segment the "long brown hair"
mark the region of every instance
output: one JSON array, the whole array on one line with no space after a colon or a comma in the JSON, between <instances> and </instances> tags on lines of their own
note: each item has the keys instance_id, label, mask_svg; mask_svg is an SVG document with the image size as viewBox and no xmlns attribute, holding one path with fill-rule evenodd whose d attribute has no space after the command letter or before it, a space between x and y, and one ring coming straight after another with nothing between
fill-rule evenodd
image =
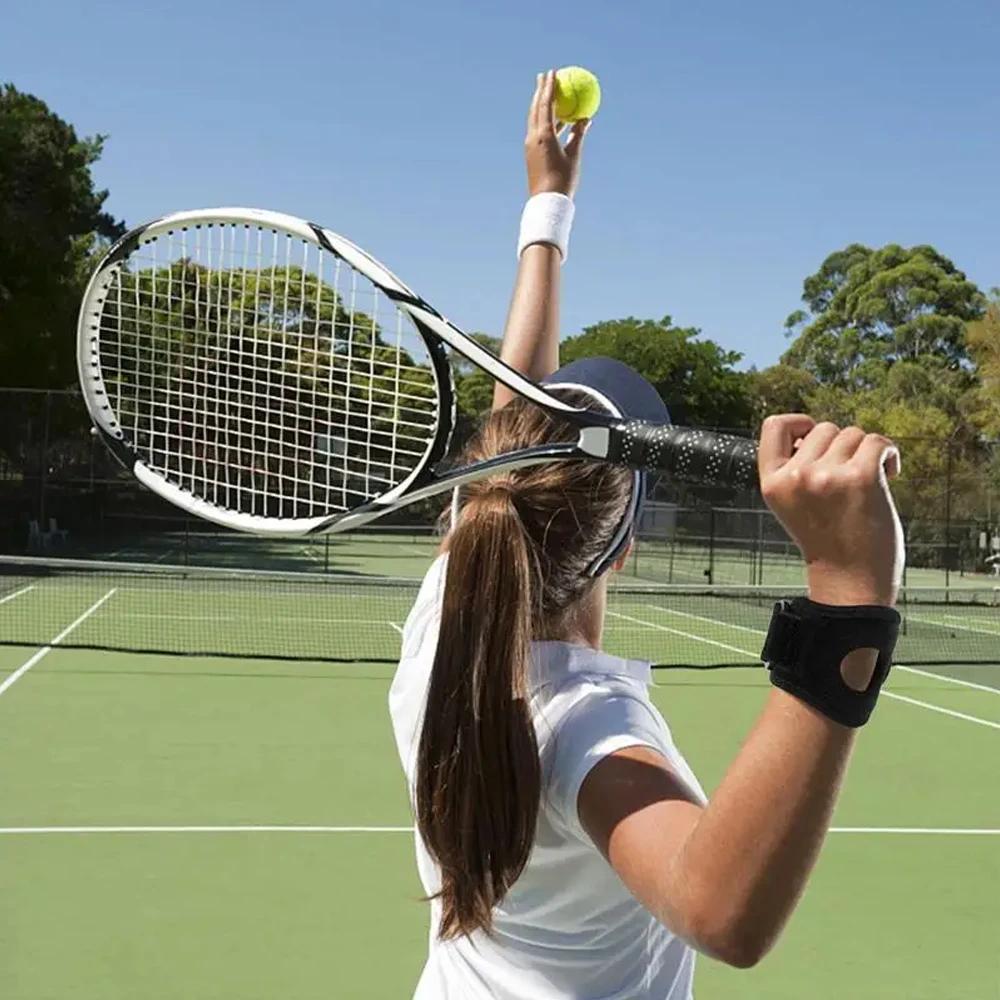
<instances>
[{"instance_id":1,"label":"long brown hair","mask_svg":"<svg viewBox=\"0 0 1000 1000\"><path fill-rule=\"evenodd\" d=\"M586 570L608 547L629 503L632 477L628 470L594 462L553 462L498 474L465 487L462 513L448 540L448 561L438 644L432 671L416 766L416 819L421 838L442 873L440 936L445 939L492 928L492 912L524 870L533 846L541 792L540 762L530 707L528 675L531 640L564 635L580 601L595 583ZM482 459L543 442L575 439L576 430L524 400L516 399L491 415L465 455L469 461ZM575 389L560 394L577 405L590 405L589 398Z\"/></svg>"}]
</instances>

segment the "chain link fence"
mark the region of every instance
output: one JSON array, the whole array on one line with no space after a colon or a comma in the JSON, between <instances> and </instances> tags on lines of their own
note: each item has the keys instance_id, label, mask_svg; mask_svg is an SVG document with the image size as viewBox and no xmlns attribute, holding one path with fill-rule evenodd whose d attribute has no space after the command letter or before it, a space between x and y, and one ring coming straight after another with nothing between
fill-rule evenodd
<instances>
[{"instance_id":1,"label":"chain link fence","mask_svg":"<svg viewBox=\"0 0 1000 1000\"><path fill-rule=\"evenodd\" d=\"M225 550L244 552L243 564L270 567L281 559L282 545L254 548L257 540L229 533L199 519L188 517L138 484L113 458L92 430L79 392L0 388L0 551L9 554L64 551L74 555L108 556L125 547L140 556L170 551L170 559L186 560L224 542ZM907 537L909 585L948 586L985 582L1000 574L1000 445L983 442L972 448L946 439L899 439L904 474L894 489ZM801 561L793 544L757 495L661 481L645 511L627 572L641 579L667 583L783 585L801 583ZM436 533L441 500L403 510L370 528L368 535L400 536L401 531L417 537ZM312 558L309 566L323 568L328 560Z\"/></svg>"}]
</instances>

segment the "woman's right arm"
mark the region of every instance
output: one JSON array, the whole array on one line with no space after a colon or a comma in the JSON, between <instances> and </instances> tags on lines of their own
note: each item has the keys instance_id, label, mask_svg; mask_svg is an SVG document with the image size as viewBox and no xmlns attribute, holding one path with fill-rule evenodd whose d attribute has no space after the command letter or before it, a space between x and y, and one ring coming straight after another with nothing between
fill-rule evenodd
<instances>
[{"instance_id":1,"label":"woman's right arm","mask_svg":"<svg viewBox=\"0 0 1000 1000\"><path fill-rule=\"evenodd\" d=\"M774 689L757 722L707 806L700 805L658 752L645 748L625 749L598 762L582 784L577 803L581 824L633 894L676 933L707 954L737 967L752 967L772 947L799 900L824 840L858 731L839 725L784 691ZM852 427L844 430L800 416L785 416L767 421L761 435L760 468L763 496L805 554L811 599L837 605L892 605L896 599L903 554L901 531L883 471L890 442ZM857 651L848 666L855 684L865 684L875 668L874 652ZM898 472L898 458L888 458Z\"/></svg>"}]
</instances>

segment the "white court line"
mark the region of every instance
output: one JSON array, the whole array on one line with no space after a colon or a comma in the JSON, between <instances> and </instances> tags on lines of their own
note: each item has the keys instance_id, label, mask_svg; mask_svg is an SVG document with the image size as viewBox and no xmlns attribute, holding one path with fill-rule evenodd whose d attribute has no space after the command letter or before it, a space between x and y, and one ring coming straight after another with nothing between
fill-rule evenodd
<instances>
[{"instance_id":1,"label":"white court line","mask_svg":"<svg viewBox=\"0 0 1000 1000\"><path fill-rule=\"evenodd\" d=\"M674 609L666 608L646 603L643 606L662 613L687 618L694 620L745 632L757 635L761 635L766 634L757 629L730 623L707 617L691 613L678 611Z\"/></svg>"},{"instance_id":2,"label":"white court line","mask_svg":"<svg viewBox=\"0 0 1000 1000\"><path fill-rule=\"evenodd\" d=\"M637 624L720 648L748 657L759 662L759 655L727 644L667 627L657 623L653 623L617 612L607 611L608 615Z\"/></svg>"},{"instance_id":3,"label":"white court line","mask_svg":"<svg viewBox=\"0 0 1000 1000\"><path fill-rule=\"evenodd\" d=\"M151 613L126 613L116 616L124 620L131 619L186 622L203 621L234 623L246 623L251 620L247 616L189 615L175 615ZM252 620L255 624L273 622L291 625L300 624L304 625L333 624L381 625L386 624L382 619L371 620L352 618L336 618L290 617L264 617L253 615Z\"/></svg>"},{"instance_id":4,"label":"white court line","mask_svg":"<svg viewBox=\"0 0 1000 1000\"><path fill-rule=\"evenodd\" d=\"M1000 835L1000 829L990 828L937 828L895 827L873 828L863 827L834 827L828 832L842 834L876 834L899 835L948 835L962 836L966 835L985 836L993 836Z\"/></svg>"},{"instance_id":5,"label":"white court line","mask_svg":"<svg viewBox=\"0 0 1000 1000\"><path fill-rule=\"evenodd\" d=\"M34 585L29 585L0 599L0 605L12 600L34 589Z\"/></svg>"},{"instance_id":6,"label":"white court line","mask_svg":"<svg viewBox=\"0 0 1000 1000\"><path fill-rule=\"evenodd\" d=\"M34 654L20 667L0 684L0 697L29 670L43 658L76 628L96 611L111 597L115 594L118 588L112 588L65 629Z\"/></svg>"},{"instance_id":7,"label":"white court line","mask_svg":"<svg viewBox=\"0 0 1000 1000\"><path fill-rule=\"evenodd\" d=\"M401 635L404 633L402 627L395 623L391 621L387 623Z\"/></svg>"},{"instance_id":8,"label":"white court line","mask_svg":"<svg viewBox=\"0 0 1000 1000\"><path fill-rule=\"evenodd\" d=\"M955 629L968 632L995 637L1000 639L1000 630L995 630L985 629L963 624L957 624L951 620L950 616L944 616L945 620L943 621L918 615L909 614L908 617L912 620L922 624L929 624L939 628L948 629Z\"/></svg>"},{"instance_id":9,"label":"white court line","mask_svg":"<svg viewBox=\"0 0 1000 1000\"><path fill-rule=\"evenodd\" d=\"M899 694L882 689L881 696L916 706L955 718L1000 730L1000 724ZM687 633L654 623L609 611L608 614L625 619L634 623L691 639L751 657L759 661L759 655L739 648ZM967 684L972 682L964 682L953 679L956 683ZM910 668L898 667L894 669L907 670ZM721 627L727 623L718 622Z\"/></svg>"},{"instance_id":10,"label":"white court line","mask_svg":"<svg viewBox=\"0 0 1000 1000\"><path fill-rule=\"evenodd\" d=\"M345 826L242 825L238 826L114 826L14 827L0 828L0 835L53 834L79 835L94 834L186 834L295 833L414 833L413 827L404 826Z\"/></svg>"},{"instance_id":11,"label":"white court line","mask_svg":"<svg viewBox=\"0 0 1000 1000\"><path fill-rule=\"evenodd\" d=\"M247 834L270 833L306 834L413 834L414 828L410 826L331 826L309 825L236 825L232 826L179 825L175 826L62 826L0 827L0 835L21 835L184 834ZM1000 828L844 827L832 827L828 832L834 834L960 836L1000 836Z\"/></svg>"},{"instance_id":12,"label":"white court line","mask_svg":"<svg viewBox=\"0 0 1000 1000\"><path fill-rule=\"evenodd\" d=\"M973 689L996 695L1000 695L1000 689L965 680L945 677L934 672L906 666L901 666L897 665L894 669L901 670L931 679L939 680L940 679L949 680L955 683L959 683L963 686Z\"/></svg>"},{"instance_id":13,"label":"white court line","mask_svg":"<svg viewBox=\"0 0 1000 1000\"><path fill-rule=\"evenodd\" d=\"M949 709L906 696L883 690L882 695L892 699L904 702L959 719L979 724L993 729L1000 730L1000 723L990 721L964 713Z\"/></svg>"},{"instance_id":14,"label":"white court line","mask_svg":"<svg viewBox=\"0 0 1000 1000\"><path fill-rule=\"evenodd\" d=\"M995 695L1000 695L1000 689L983 685L963 679L907 666L896 664L893 669L934 679ZM719 620L644 603L644 607L662 613L685 617L693 619L727 629L734 629L761 636L766 636L766 631L733 624ZM702 639L706 642L711 641Z\"/></svg>"}]
</instances>

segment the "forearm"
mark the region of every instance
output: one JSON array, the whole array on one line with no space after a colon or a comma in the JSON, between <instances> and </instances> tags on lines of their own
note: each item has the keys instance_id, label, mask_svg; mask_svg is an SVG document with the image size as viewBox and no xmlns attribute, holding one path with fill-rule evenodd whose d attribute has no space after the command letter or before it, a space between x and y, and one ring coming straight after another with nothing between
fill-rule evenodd
<instances>
[{"instance_id":1,"label":"forearm","mask_svg":"<svg viewBox=\"0 0 1000 1000\"><path fill-rule=\"evenodd\" d=\"M824 840L854 743L855 731L838 725L785 692L774 689L759 720L671 864L670 879L674 884L665 897L676 901L694 940L709 951L719 949L732 964L752 965L773 945L800 897Z\"/></svg>"},{"instance_id":2,"label":"forearm","mask_svg":"<svg viewBox=\"0 0 1000 1000\"><path fill-rule=\"evenodd\" d=\"M515 286L504 332L501 358L509 365L533 380L540 380L557 369L559 362L559 301L561 258L560 252L555 246L540 243L527 247L520 259ZM495 388L493 406L497 409L507 404L514 394L498 382Z\"/></svg>"}]
</instances>

